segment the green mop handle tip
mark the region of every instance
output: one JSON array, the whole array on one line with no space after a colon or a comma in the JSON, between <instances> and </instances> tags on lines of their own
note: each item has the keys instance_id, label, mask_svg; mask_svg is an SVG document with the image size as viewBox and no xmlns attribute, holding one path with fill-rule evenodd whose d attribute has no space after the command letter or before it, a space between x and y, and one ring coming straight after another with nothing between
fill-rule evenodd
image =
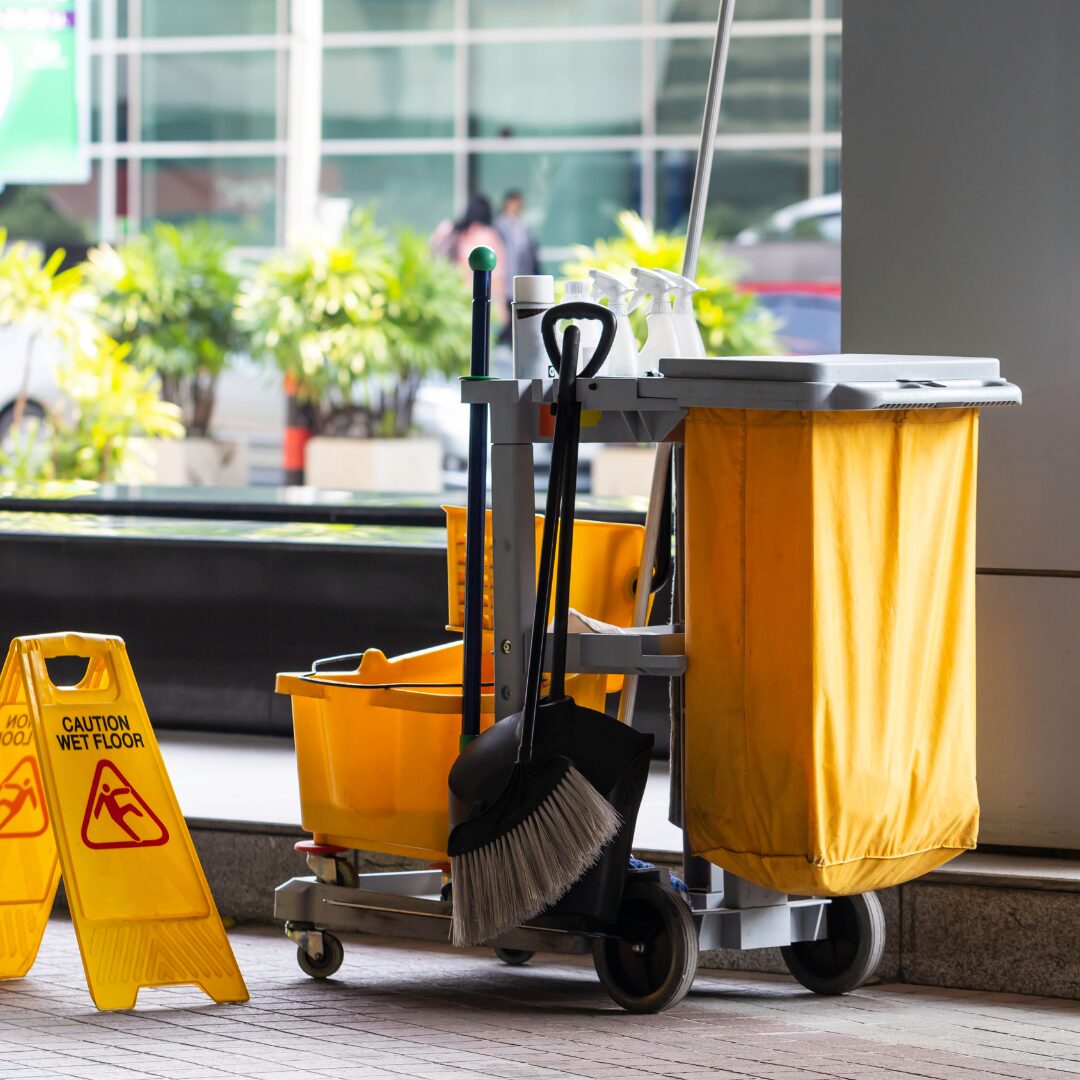
<instances>
[{"instance_id":1,"label":"green mop handle tip","mask_svg":"<svg viewBox=\"0 0 1080 1080\"><path fill-rule=\"evenodd\" d=\"M472 734L466 734L464 733L460 735L459 742L459 753L464 751L466 748L476 736Z\"/></svg>"},{"instance_id":2,"label":"green mop handle tip","mask_svg":"<svg viewBox=\"0 0 1080 1080\"><path fill-rule=\"evenodd\" d=\"M469 267L474 271L493 271L498 261L495 252L489 247L481 245L474 248L469 255Z\"/></svg>"}]
</instances>

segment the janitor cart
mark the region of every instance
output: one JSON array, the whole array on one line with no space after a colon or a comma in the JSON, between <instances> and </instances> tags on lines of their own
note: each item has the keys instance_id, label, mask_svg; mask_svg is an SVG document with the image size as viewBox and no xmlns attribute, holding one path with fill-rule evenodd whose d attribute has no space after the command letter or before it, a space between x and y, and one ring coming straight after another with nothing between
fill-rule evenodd
<instances>
[{"instance_id":1,"label":"janitor cart","mask_svg":"<svg viewBox=\"0 0 1080 1080\"><path fill-rule=\"evenodd\" d=\"M699 949L780 947L792 975L814 992L836 994L858 987L873 971L881 957L885 930L880 904L873 893L829 899L791 896L758 886L685 853L681 875L685 891L661 868L628 869L620 917L610 926L544 916L490 944L507 964L525 963L534 953L592 954L601 983L616 1002L632 1011L658 1011L682 999L694 978ZM823 357L669 360L658 377L635 379L598 377L579 383L578 396L589 419L582 438L603 443L672 441L678 446L684 418L697 408L814 411L970 408L1019 402L1019 390L1000 377L996 359L848 355ZM492 380L465 384L463 400L489 403L492 427L492 516L493 668L486 698L498 719L520 710L523 698L523 667L535 590L535 536L534 447L544 441L553 388L545 381ZM275 913L298 946L300 967L315 978L332 974L341 963L343 949L333 930L446 942L453 899L443 867L400 873L356 874L349 848L316 829L316 841L305 848L313 876L291 880L276 890ZM679 680L687 667L681 624L639 627L618 634L586 633L570 635L567 668L582 675L653 675ZM410 693L398 674L369 665L368 674L313 673L279 677L279 689L302 696L342 685L397 697L390 706L426 707L422 697L438 697L438 673ZM337 762L342 781L351 768L367 769L369 783L387 784L390 758L377 755L367 762ZM297 743L326 738L315 715L297 725ZM415 729L402 768L424 756L427 734ZM455 655L442 675L449 683L460 668ZM450 716L443 717L447 739L457 732ZM674 587L678 593L680 564L676 558ZM355 714L338 721L361 723Z\"/></svg>"}]
</instances>

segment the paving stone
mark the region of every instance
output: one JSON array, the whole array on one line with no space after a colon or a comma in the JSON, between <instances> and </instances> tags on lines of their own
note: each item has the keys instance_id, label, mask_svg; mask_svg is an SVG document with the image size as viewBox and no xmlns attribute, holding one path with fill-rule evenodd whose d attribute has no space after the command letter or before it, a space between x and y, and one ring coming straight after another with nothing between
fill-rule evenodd
<instances>
[{"instance_id":1,"label":"paving stone","mask_svg":"<svg viewBox=\"0 0 1080 1080\"><path fill-rule=\"evenodd\" d=\"M230 936L253 997L246 1006L214 1006L193 987L144 990L134 1012L99 1014L89 1000L71 924L57 918L50 925L37 963L28 978L0 985L0 1080L267 1080L320 1077L330 1080L439 1080L693 1080L697 1078L783 1080L1075 1080L1080 1073L1080 1002L901 985L874 985L842 998L815 998L787 977L703 971L686 1001L660 1016L632 1016L621 1011L604 995L587 960L537 959L523 968L507 968L486 951L357 939L347 943L346 962L336 978L322 982L307 979L295 964L295 949L277 932L260 928L234 929Z\"/></svg>"}]
</instances>

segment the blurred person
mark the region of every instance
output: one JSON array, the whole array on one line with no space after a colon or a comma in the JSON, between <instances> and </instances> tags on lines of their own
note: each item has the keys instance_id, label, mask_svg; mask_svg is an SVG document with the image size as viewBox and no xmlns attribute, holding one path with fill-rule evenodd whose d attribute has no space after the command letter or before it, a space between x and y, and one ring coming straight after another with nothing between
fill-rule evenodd
<instances>
[{"instance_id":1,"label":"blurred person","mask_svg":"<svg viewBox=\"0 0 1080 1080\"><path fill-rule=\"evenodd\" d=\"M496 254L496 267L492 274L492 297L497 301L491 305L493 318L500 327L506 322L506 308L497 299L507 294L506 250L500 235L492 223L492 211L490 201L482 194L475 194L470 199L463 216L455 221L446 220L436 227L430 240L432 250L460 267L467 279L471 281L471 272L468 262L469 253L477 245L489 246Z\"/></svg>"},{"instance_id":2,"label":"blurred person","mask_svg":"<svg viewBox=\"0 0 1080 1080\"><path fill-rule=\"evenodd\" d=\"M504 195L501 211L495 220L494 226L502 241L506 254L504 279L505 289L504 300L507 316L505 321L503 338L508 342L510 333L510 307L513 297L513 278L519 275L534 275L539 273L536 241L522 216L524 208L524 196L520 190L512 189Z\"/></svg>"}]
</instances>

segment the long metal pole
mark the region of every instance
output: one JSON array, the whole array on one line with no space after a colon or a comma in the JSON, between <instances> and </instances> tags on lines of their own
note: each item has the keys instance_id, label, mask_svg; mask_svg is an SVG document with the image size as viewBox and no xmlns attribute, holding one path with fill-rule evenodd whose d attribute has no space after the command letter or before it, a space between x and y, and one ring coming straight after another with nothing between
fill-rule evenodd
<instances>
[{"instance_id":1,"label":"long metal pole","mask_svg":"<svg viewBox=\"0 0 1080 1080\"><path fill-rule=\"evenodd\" d=\"M688 218L687 237L682 274L693 280L696 274L712 168L714 149L730 43L735 0L721 0L707 89L700 141Z\"/></svg>"},{"instance_id":2,"label":"long metal pole","mask_svg":"<svg viewBox=\"0 0 1080 1080\"><path fill-rule=\"evenodd\" d=\"M723 85L728 56L735 0L721 0L707 89L700 141L688 218L687 237L682 274L691 279L695 278L701 241ZM659 532L664 493L671 469L672 443L662 442L657 446L646 521L646 530L634 607L633 626L643 626L647 620L652 572L660 539ZM638 675L626 675L620 700L618 717L623 722L632 723L638 683ZM663 537L662 542L670 543L670 537Z\"/></svg>"}]
</instances>

